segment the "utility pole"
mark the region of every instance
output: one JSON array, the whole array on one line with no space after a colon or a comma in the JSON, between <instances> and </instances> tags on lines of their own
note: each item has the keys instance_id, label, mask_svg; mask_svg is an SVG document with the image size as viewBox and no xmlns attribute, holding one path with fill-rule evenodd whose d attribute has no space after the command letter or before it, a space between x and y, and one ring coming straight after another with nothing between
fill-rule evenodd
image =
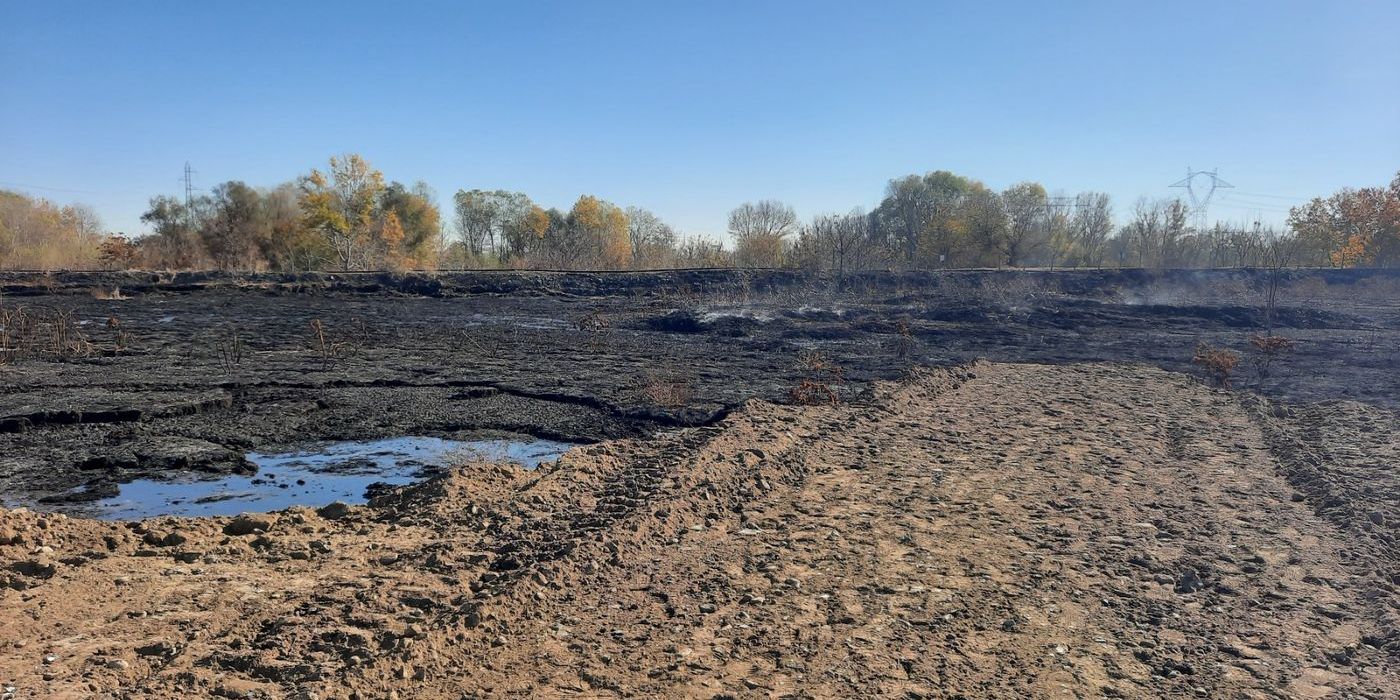
<instances>
[{"instance_id":1,"label":"utility pole","mask_svg":"<svg viewBox=\"0 0 1400 700\"><path fill-rule=\"evenodd\" d=\"M1218 174L1218 168L1210 171L1195 171L1188 166L1187 177L1174 183L1169 187L1186 189L1190 200L1197 231L1204 231L1207 221L1207 213L1210 202L1216 190L1221 189L1233 188L1234 186L1220 178ZM1198 177L1207 181L1199 184L1195 183Z\"/></svg>"}]
</instances>

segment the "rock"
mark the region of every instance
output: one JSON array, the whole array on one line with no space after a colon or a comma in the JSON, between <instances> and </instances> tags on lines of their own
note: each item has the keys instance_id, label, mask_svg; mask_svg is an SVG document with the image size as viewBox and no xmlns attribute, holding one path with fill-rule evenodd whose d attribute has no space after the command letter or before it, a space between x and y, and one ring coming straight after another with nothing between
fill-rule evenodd
<instances>
[{"instance_id":1,"label":"rock","mask_svg":"<svg viewBox=\"0 0 1400 700\"><path fill-rule=\"evenodd\" d=\"M699 612L706 614L710 614L716 612L717 608L714 604L708 603L702 603L699 607Z\"/></svg>"},{"instance_id":2,"label":"rock","mask_svg":"<svg viewBox=\"0 0 1400 700\"><path fill-rule=\"evenodd\" d=\"M176 436L156 436L139 440L125 451L110 458L117 467L131 466L146 469L169 470L191 470L218 473L252 473L257 469L242 453L207 441Z\"/></svg>"},{"instance_id":3,"label":"rock","mask_svg":"<svg viewBox=\"0 0 1400 700\"><path fill-rule=\"evenodd\" d=\"M1175 582L1174 591L1183 594L1196 592L1204 588L1205 584L1196 571L1192 569L1188 569L1181 574Z\"/></svg>"},{"instance_id":4,"label":"rock","mask_svg":"<svg viewBox=\"0 0 1400 700\"><path fill-rule=\"evenodd\" d=\"M130 663L122 659L110 659L106 661L105 665L108 669L120 671L126 670L130 668Z\"/></svg>"},{"instance_id":5,"label":"rock","mask_svg":"<svg viewBox=\"0 0 1400 700\"><path fill-rule=\"evenodd\" d=\"M187 537L181 533L177 532L165 533L153 530L146 533L143 537L143 541L147 544L160 547L173 547L181 545L187 542Z\"/></svg>"},{"instance_id":6,"label":"rock","mask_svg":"<svg viewBox=\"0 0 1400 700\"><path fill-rule=\"evenodd\" d=\"M164 641L160 641L151 644L136 648L135 653L142 656L173 656L177 650L174 645L169 642Z\"/></svg>"},{"instance_id":7,"label":"rock","mask_svg":"<svg viewBox=\"0 0 1400 700\"><path fill-rule=\"evenodd\" d=\"M241 514L230 521L223 529L224 534L232 536L243 536L266 531L270 529L273 523L272 519L267 516L248 514Z\"/></svg>"},{"instance_id":8,"label":"rock","mask_svg":"<svg viewBox=\"0 0 1400 700\"><path fill-rule=\"evenodd\" d=\"M56 574L58 565L42 557L37 559L17 562L11 565L9 569L25 576L46 579L50 578Z\"/></svg>"},{"instance_id":9,"label":"rock","mask_svg":"<svg viewBox=\"0 0 1400 700\"><path fill-rule=\"evenodd\" d=\"M341 501L336 501L317 509L316 512L319 516L328 520L338 520L347 517L352 511L351 506Z\"/></svg>"},{"instance_id":10,"label":"rock","mask_svg":"<svg viewBox=\"0 0 1400 700\"><path fill-rule=\"evenodd\" d=\"M1369 514L1369 520L1375 525L1379 526L1384 524L1385 520L1384 514L1378 511L1374 511Z\"/></svg>"}]
</instances>

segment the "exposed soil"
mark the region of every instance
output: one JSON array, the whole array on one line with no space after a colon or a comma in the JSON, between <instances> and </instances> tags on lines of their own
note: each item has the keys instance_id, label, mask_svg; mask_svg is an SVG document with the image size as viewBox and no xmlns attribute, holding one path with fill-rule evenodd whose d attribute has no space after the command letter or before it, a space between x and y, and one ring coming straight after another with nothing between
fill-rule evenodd
<instances>
[{"instance_id":1,"label":"exposed soil","mask_svg":"<svg viewBox=\"0 0 1400 700\"><path fill-rule=\"evenodd\" d=\"M979 363L878 385L842 406L804 407L751 402L715 425L579 448L535 472L475 464L360 506L227 519L158 519L126 525L12 511L3 514L6 640L0 651L0 675L18 697L556 697L1391 697L1400 681L1395 519L1368 514L1395 506L1396 471L1368 466L1396 458L1396 416L1384 409L1347 403L1342 421L1325 411L1281 415L1183 376L1139 366L1104 364L1058 366ZM1287 459L1300 445L1328 454L1329 486L1316 486ZM1317 513L1323 494L1346 506ZM1358 420L1369 442L1355 444Z\"/></svg>"}]
</instances>

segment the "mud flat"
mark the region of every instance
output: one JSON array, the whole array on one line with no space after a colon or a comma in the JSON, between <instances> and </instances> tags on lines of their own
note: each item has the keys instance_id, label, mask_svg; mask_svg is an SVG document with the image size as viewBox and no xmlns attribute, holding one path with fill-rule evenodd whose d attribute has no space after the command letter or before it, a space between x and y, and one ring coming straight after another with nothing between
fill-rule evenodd
<instances>
[{"instance_id":1,"label":"mud flat","mask_svg":"<svg viewBox=\"0 0 1400 700\"><path fill-rule=\"evenodd\" d=\"M491 464L464 465L441 478L382 495L367 505L233 518L160 518L122 524L13 511L0 514L6 638L0 649L0 678L18 697L77 696L371 697L630 696L699 697L1387 697L1400 682L1394 527L1390 513L1397 487L1395 469L1365 471L1398 455L1395 414L1352 403L1350 420L1335 422L1300 413L1278 416L1184 376L1133 364L1021 365L978 363L871 385L861 398L836 406L802 407L750 401L713 425L579 447L534 471ZM1325 494L1291 481L1295 433L1315 449L1330 451L1336 487ZM1359 415L1373 451L1349 450ZM1345 509L1325 509L1319 497L1344 501Z\"/></svg>"}]
</instances>

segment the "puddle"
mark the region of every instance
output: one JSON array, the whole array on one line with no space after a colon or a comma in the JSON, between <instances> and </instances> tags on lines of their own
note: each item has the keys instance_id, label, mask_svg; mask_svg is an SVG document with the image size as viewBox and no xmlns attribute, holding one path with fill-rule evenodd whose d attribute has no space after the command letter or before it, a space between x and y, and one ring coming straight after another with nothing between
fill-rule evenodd
<instances>
[{"instance_id":1,"label":"puddle","mask_svg":"<svg viewBox=\"0 0 1400 700\"><path fill-rule=\"evenodd\" d=\"M73 509L73 514L109 520L139 519L160 516L212 516L271 511L299 505L318 507L338 500L348 503L365 503L365 489L375 483L402 485L425 479L447 464L474 459L516 462L530 469L558 457L575 445L545 440L518 441L508 440L457 441L426 437L408 437L371 441L330 443L299 452L270 454L248 453L248 458L260 468L253 476L230 476L214 479L138 480L120 485L118 496L86 503Z\"/></svg>"}]
</instances>

